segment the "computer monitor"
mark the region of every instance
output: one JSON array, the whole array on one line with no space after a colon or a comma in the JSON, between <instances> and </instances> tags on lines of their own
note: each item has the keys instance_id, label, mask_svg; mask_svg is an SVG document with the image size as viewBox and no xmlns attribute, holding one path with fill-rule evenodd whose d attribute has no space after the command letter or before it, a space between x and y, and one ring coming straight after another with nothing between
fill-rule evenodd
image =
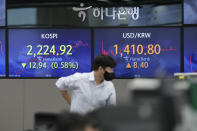
<instances>
[{"instance_id":1,"label":"computer monitor","mask_svg":"<svg viewBox=\"0 0 197 131\"><path fill-rule=\"evenodd\" d=\"M5 26L6 21L5 16L6 18L6 4L5 6L6 1L4 0L0 0L0 26Z\"/></svg>"},{"instance_id":2,"label":"computer monitor","mask_svg":"<svg viewBox=\"0 0 197 131\"><path fill-rule=\"evenodd\" d=\"M197 38L195 34L197 33L197 28L195 27L185 27L184 30L184 72L197 72L197 41L196 43L197 39Z\"/></svg>"},{"instance_id":3,"label":"computer monitor","mask_svg":"<svg viewBox=\"0 0 197 131\"><path fill-rule=\"evenodd\" d=\"M89 29L10 29L9 32L9 77L58 77L67 76L72 74L76 72L91 72L91 37Z\"/></svg>"},{"instance_id":4,"label":"computer monitor","mask_svg":"<svg viewBox=\"0 0 197 131\"><path fill-rule=\"evenodd\" d=\"M5 44L6 40L5 31L4 29L0 29L0 77L4 77L6 74L6 67L5 54L6 54L5 51Z\"/></svg>"},{"instance_id":5,"label":"computer monitor","mask_svg":"<svg viewBox=\"0 0 197 131\"><path fill-rule=\"evenodd\" d=\"M121 78L147 77L173 76L174 72L180 72L180 67L181 69L180 62L180 28L110 28L106 29L102 28L100 29L95 29L94 36L94 56L97 56L99 54L106 54L112 56L117 62L117 66L115 69L115 73L116 77Z\"/></svg>"}]
</instances>

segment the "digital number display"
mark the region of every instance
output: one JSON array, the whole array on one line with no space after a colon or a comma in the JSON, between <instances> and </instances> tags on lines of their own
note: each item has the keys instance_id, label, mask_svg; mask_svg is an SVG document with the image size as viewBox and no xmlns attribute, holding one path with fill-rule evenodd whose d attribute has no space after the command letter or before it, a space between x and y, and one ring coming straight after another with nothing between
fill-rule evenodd
<instances>
[{"instance_id":1,"label":"digital number display","mask_svg":"<svg viewBox=\"0 0 197 131\"><path fill-rule=\"evenodd\" d=\"M95 44L94 47L94 56L101 54L107 54L113 57L117 62L117 66L115 69L115 73L116 77L121 78L144 77L153 77L168 76L172 76L176 72L180 72L180 29L176 28L118 28L116 29L96 29L94 35Z\"/></svg>"},{"instance_id":2,"label":"digital number display","mask_svg":"<svg viewBox=\"0 0 197 131\"><path fill-rule=\"evenodd\" d=\"M12 77L60 77L70 75L76 72L91 72L91 34L90 30L86 29L10 29L9 32L9 76Z\"/></svg>"},{"instance_id":3,"label":"digital number display","mask_svg":"<svg viewBox=\"0 0 197 131\"><path fill-rule=\"evenodd\" d=\"M197 31L197 28L195 27L186 27L188 28L184 28L184 72L197 72L197 42L196 44L197 39L196 35Z\"/></svg>"},{"instance_id":4,"label":"digital number display","mask_svg":"<svg viewBox=\"0 0 197 131\"><path fill-rule=\"evenodd\" d=\"M0 26L5 26L5 0L0 0Z\"/></svg>"},{"instance_id":5,"label":"digital number display","mask_svg":"<svg viewBox=\"0 0 197 131\"><path fill-rule=\"evenodd\" d=\"M5 66L6 68L5 63L5 30L1 29L0 30L0 77L4 77L6 75Z\"/></svg>"}]
</instances>

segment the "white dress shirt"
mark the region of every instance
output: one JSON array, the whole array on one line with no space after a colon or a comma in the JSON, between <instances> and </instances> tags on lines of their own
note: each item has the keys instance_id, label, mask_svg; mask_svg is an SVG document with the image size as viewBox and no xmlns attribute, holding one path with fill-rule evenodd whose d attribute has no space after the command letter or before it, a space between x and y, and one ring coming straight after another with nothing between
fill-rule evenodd
<instances>
[{"instance_id":1,"label":"white dress shirt","mask_svg":"<svg viewBox=\"0 0 197 131\"><path fill-rule=\"evenodd\" d=\"M70 76L59 78L56 83L56 85L59 89L64 91L65 90L71 89L72 91L71 100L71 104L70 111L82 114L85 114L98 108L109 105L116 105L116 94L114 86L112 82L110 81L106 81L104 80L101 84L97 85L96 84L94 76L94 72L89 72L91 73L76 73Z\"/></svg>"}]
</instances>

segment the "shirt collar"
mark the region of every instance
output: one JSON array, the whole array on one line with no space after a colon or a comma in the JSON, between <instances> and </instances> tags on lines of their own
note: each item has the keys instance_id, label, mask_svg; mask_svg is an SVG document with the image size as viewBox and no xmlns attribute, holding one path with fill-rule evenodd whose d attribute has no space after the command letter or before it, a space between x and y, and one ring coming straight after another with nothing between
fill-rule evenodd
<instances>
[{"instance_id":1,"label":"shirt collar","mask_svg":"<svg viewBox=\"0 0 197 131\"><path fill-rule=\"evenodd\" d=\"M89 81L95 81L94 72L93 70L90 74L89 79Z\"/></svg>"},{"instance_id":2,"label":"shirt collar","mask_svg":"<svg viewBox=\"0 0 197 131\"><path fill-rule=\"evenodd\" d=\"M89 79L89 81L95 82L94 72L93 70L90 74ZM99 85L97 86L99 87L103 87L104 85L105 80Z\"/></svg>"}]
</instances>

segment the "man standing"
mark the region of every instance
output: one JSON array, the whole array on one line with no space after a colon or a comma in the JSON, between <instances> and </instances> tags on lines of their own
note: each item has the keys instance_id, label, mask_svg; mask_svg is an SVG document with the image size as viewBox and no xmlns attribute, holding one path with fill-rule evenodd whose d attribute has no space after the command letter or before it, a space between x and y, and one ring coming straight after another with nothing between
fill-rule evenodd
<instances>
[{"instance_id":1,"label":"man standing","mask_svg":"<svg viewBox=\"0 0 197 131\"><path fill-rule=\"evenodd\" d=\"M115 60L111 57L107 55L100 55L95 58L94 65L94 69L92 72L88 73L76 73L72 75L65 77L59 78L56 83L56 85L59 89L62 95L66 100L70 106L70 111L82 114L85 114L98 108L110 105L116 105L116 94L114 86L112 82L111 81L114 77L114 73L113 71L116 65L116 64ZM72 94L70 98L70 96L67 89L71 89Z\"/></svg>"}]
</instances>

